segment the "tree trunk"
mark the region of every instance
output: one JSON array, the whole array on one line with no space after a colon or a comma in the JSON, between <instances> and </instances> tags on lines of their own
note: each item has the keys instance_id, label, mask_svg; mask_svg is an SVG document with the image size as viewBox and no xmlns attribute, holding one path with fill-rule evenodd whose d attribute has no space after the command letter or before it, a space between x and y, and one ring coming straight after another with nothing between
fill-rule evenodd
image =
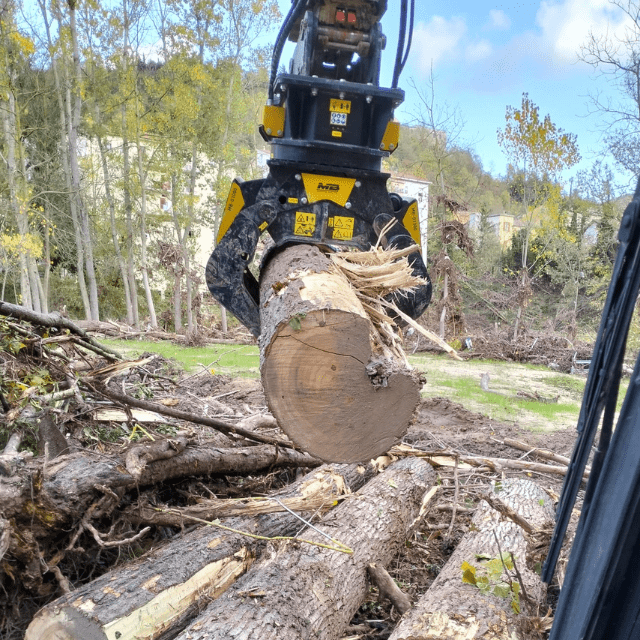
<instances>
[{"instance_id":1,"label":"tree trunk","mask_svg":"<svg viewBox=\"0 0 640 640\"><path fill-rule=\"evenodd\" d=\"M439 326L439 334L441 339L444 340L445 338L445 322L447 311L448 287L448 271L445 271L444 276L443 292L442 301L442 309L440 317Z\"/></svg>"},{"instance_id":2,"label":"tree trunk","mask_svg":"<svg viewBox=\"0 0 640 640\"><path fill-rule=\"evenodd\" d=\"M474 516L472 529L464 537L429 589L393 632L389 640L438 640L443 637L458 640L507 640L523 638L521 624L526 615L538 615L535 608L543 603L545 588L538 574L529 567L532 548L525 537L525 531L511 519L503 515L483 501ZM504 480L490 495L493 501L498 500L521 516L535 531L553 524L553 510L549 496L531 481L520 479ZM499 577L488 578L488 590L483 592L479 587L463 580L464 562L475 568L475 578L480 578L487 570L482 568L494 559L500 560L500 555L511 554L515 559L515 566L521 575L524 589L519 592L518 598L522 613L517 615L512 607L513 593L509 588L502 596L490 593L497 587L519 582L515 570L510 570L511 577L507 578L503 571ZM533 605L534 611L526 610Z\"/></svg>"},{"instance_id":3,"label":"tree trunk","mask_svg":"<svg viewBox=\"0 0 640 640\"><path fill-rule=\"evenodd\" d=\"M435 481L435 474L429 465L418 459L405 459L394 464L364 487L356 496L344 502L312 530L306 529L299 537L333 549L301 543L283 545L271 553L231 588L224 598L214 602L179 636L177 640L226 640L232 628L235 640L299 640L308 638L339 639L365 597L368 589L367 566L372 563L384 566L391 561L416 521L425 493ZM347 545L351 553L335 551L336 543ZM329 534L333 540L323 537L318 530Z\"/></svg>"},{"instance_id":4,"label":"tree trunk","mask_svg":"<svg viewBox=\"0 0 640 640\"><path fill-rule=\"evenodd\" d=\"M73 453L49 462L41 479L42 462L40 458L12 477L0 477L0 502L6 517L18 517L21 512L32 514L31 519L40 520L52 529L59 528L82 516L92 503L103 494L96 489L100 487L113 491L151 485L167 480L193 475L199 476L210 474L246 475L276 468L316 466L319 462L297 451L281 450L269 445L230 449L207 445L187 446L178 439L171 439L175 444L174 454L162 459L156 459L145 466L136 461L125 464L121 458L104 456L97 459L92 455ZM139 460L144 460L144 454L140 451Z\"/></svg>"},{"instance_id":5,"label":"tree trunk","mask_svg":"<svg viewBox=\"0 0 640 640\"><path fill-rule=\"evenodd\" d=\"M144 167L144 148L141 143L140 128L139 97L137 79L135 80L136 134L136 146L141 200L140 203L140 220L141 268L143 283L149 316L151 328L157 329L158 325L148 272L147 245L147 231L146 227L147 213L147 182L148 172Z\"/></svg>"},{"instance_id":6,"label":"tree trunk","mask_svg":"<svg viewBox=\"0 0 640 640\"><path fill-rule=\"evenodd\" d=\"M115 254L122 278L124 292L127 317L127 321L129 325L134 325L133 308L126 264L121 250L116 223L116 206L111 187L111 179L109 174L107 158L103 140L100 134L96 136L100 154L104 180L105 197L109 207L111 235ZM96 108L96 116L98 123L100 120L100 113Z\"/></svg>"},{"instance_id":7,"label":"tree trunk","mask_svg":"<svg viewBox=\"0 0 640 640\"><path fill-rule=\"evenodd\" d=\"M27 631L25 640L71 640L157 638L175 634L201 609L201 605L222 594L238 576L245 572L263 543L239 534L212 527L202 527L184 536L179 536L161 548L151 552L134 562L113 571L47 605L37 614ZM276 494L281 500L324 492L329 506L346 490L358 490L371 475L372 467L366 470L355 466L325 466L306 475L299 481ZM224 526L264 537L292 536L300 529L300 520L290 513L284 511L255 517L240 517L224 520Z\"/></svg>"},{"instance_id":8,"label":"tree trunk","mask_svg":"<svg viewBox=\"0 0 640 640\"><path fill-rule=\"evenodd\" d=\"M289 248L272 258L262 275L260 298L261 326L260 346L262 380L268 404L283 431L297 444L313 455L327 461L346 462L369 460L385 452L404 435L419 400L420 383L416 377L399 363L394 363L378 378L379 368L369 374L366 367L375 360L374 369L381 361L373 352L369 337L371 322L346 279L332 268L332 263L318 248L308 245L299 245ZM374 387L373 378L384 381Z\"/></svg>"},{"instance_id":9,"label":"tree trunk","mask_svg":"<svg viewBox=\"0 0 640 640\"><path fill-rule=\"evenodd\" d=\"M58 64L60 59L54 53L54 47L47 15L46 2L38 0L46 30L48 47L50 55L60 119L60 131L62 164L66 187L69 195L69 209L73 225L76 250L76 268L79 288L86 319L91 319L91 313L89 297L84 276L84 254L76 204L73 194L69 156L69 145L68 141L70 112L70 91L63 92L61 84ZM63 23L60 8L51 10L61 28Z\"/></svg>"},{"instance_id":10,"label":"tree trunk","mask_svg":"<svg viewBox=\"0 0 640 640\"><path fill-rule=\"evenodd\" d=\"M99 306L96 275L94 266L92 238L89 216L83 201L81 190L80 170L78 162L78 147L77 142L80 123L82 101L81 88L82 74L76 22L76 5L74 0L67 0L69 9L73 62L71 90L72 98L68 140L69 148L70 174L72 185L72 192L71 197L75 199L77 212L79 217L81 234L84 252L91 318L93 320L99 320Z\"/></svg>"}]
</instances>

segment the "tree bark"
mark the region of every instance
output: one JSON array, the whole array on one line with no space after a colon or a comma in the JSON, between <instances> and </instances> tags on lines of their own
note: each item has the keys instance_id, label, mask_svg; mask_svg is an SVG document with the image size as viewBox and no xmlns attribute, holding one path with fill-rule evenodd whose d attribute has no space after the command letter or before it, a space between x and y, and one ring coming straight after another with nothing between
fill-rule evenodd
<instances>
[{"instance_id":1,"label":"tree bark","mask_svg":"<svg viewBox=\"0 0 640 640\"><path fill-rule=\"evenodd\" d=\"M283 431L304 450L327 461L347 462L369 460L385 452L404 435L419 400L419 379L397 362L385 367L384 382L376 386L366 368L377 359L370 342L371 322L347 280L333 269L331 261L314 246L297 244L272 257L262 275L260 298L261 328L260 344L262 380L268 405Z\"/></svg>"},{"instance_id":2,"label":"tree bark","mask_svg":"<svg viewBox=\"0 0 640 640\"><path fill-rule=\"evenodd\" d=\"M75 201L80 224L80 231L82 239L89 297L91 320L99 320L99 306L97 284L93 254L93 241L88 213L82 197L80 170L78 159L78 135L80 124L82 101L82 94L81 90L82 74L76 22L76 5L75 0L66 0L69 8L69 26L71 35L73 63L71 89L71 114L68 122L69 128L68 142L69 146L70 174L72 186L72 192L71 196Z\"/></svg>"},{"instance_id":3,"label":"tree bark","mask_svg":"<svg viewBox=\"0 0 640 640\"><path fill-rule=\"evenodd\" d=\"M230 638L229 630L234 629L234 640L297 640L309 638L339 639L367 593L367 564L387 565L397 552L417 518L424 494L436 478L429 465L417 459L407 459L395 463L351 499L346 500L318 525L315 531L308 529L301 535L303 539L330 546L340 543L349 547L352 553L345 553L304 543L284 545L265 558L231 588L225 597L214 602L179 636L177 640L220 640ZM333 542L320 535L317 528L330 535Z\"/></svg>"},{"instance_id":4,"label":"tree bark","mask_svg":"<svg viewBox=\"0 0 640 640\"><path fill-rule=\"evenodd\" d=\"M528 542L523 529L511 519L506 517L483 501L474 516L472 529L464 537L429 589L393 632L389 640L434 640L444 638L459 640L507 640L522 638L521 624L527 615L538 615L529 609L541 605L545 594L545 586L538 575L528 567ZM530 480L512 479L502 482L492 495L527 521L533 529L538 530L550 525L553 520L553 510L549 496ZM463 582L463 562L477 568L476 577L480 576L484 559L500 559L500 554L513 556L524 587L518 595L522 614L515 614L510 593L503 597L482 591L475 585ZM509 580L504 573L500 580L520 582L513 569ZM488 582L493 589L497 580Z\"/></svg>"},{"instance_id":5,"label":"tree bark","mask_svg":"<svg viewBox=\"0 0 640 640\"><path fill-rule=\"evenodd\" d=\"M27 630L25 640L100 640L116 638L125 640L173 637L201 608L203 603L219 596L250 564L264 543L239 534L212 527L202 527L184 536L179 536L160 549L152 551L134 562L117 569L49 604L38 613ZM372 465L367 469L353 465L326 465L304 476L300 481L275 494L282 499L304 496L324 491L329 508L338 496L349 490L357 490L371 477ZM300 528L300 520L287 511L249 518L242 517L225 520L224 526L264 537L291 536Z\"/></svg>"}]
</instances>

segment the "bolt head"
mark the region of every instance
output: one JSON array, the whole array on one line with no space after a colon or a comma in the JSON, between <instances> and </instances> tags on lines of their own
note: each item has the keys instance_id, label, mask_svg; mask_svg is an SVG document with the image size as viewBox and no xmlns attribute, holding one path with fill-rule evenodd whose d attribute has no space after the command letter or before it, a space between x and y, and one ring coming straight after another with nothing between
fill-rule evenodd
<instances>
[{"instance_id":1,"label":"bolt head","mask_svg":"<svg viewBox=\"0 0 640 640\"><path fill-rule=\"evenodd\" d=\"M359 188L360 186L361 188L361 182L357 180L355 183L355 187Z\"/></svg>"},{"instance_id":2,"label":"bolt head","mask_svg":"<svg viewBox=\"0 0 640 640\"><path fill-rule=\"evenodd\" d=\"M311 91L311 95L315 97L316 96L318 95L318 91L317 88L313 88Z\"/></svg>"},{"instance_id":3,"label":"bolt head","mask_svg":"<svg viewBox=\"0 0 640 640\"><path fill-rule=\"evenodd\" d=\"M367 97L366 95L366 101L367 103L371 103L372 101L372 96L368 95Z\"/></svg>"},{"instance_id":4,"label":"bolt head","mask_svg":"<svg viewBox=\"0 0 640 640\"><path fill-rule=\"evenodd\" d=\"M295 179L299 181L301 180L301 174L295 174Z\"/></svg>"},{"instance_id":5,"label":"bolt head","mask_svg":"<svg viewBox=\"0 0 640 640\"><path fill-rule=\"evenodd\" d=\"M392 143L390 143L389 146L389 150L393 150L395 149L395 145Z\"/></svg>"},{"instance_id":6,"label":"bolt head","mask_svg":"<svg viewBox=\"0 0 640 640\"><path fill-rule=\"evenodd\" d=\"M302 197L300 201L301 201L302 204L307 204L308 201L306 197Z\"/></svg>"},{"instance_id":7,"label":"bolt head","mask_svg":"<svg viewBox=\"0 0 640 640\"><path fill-rule=\"evenodd\" d=\"M282 130L278 130L277 132L277 136L280 137L283 135L283 131Z\"/></svg>"},{"instance_id":8,"label":"bolt head","mask_svg":"<svg viewBox=\"0 0 640 640\"><path fill-rule=\"evenodd\" d=\"M350 209L352 206L351 202L346 202L345 207L346 209Z\"/></svg>"},{"instance_id":9,"label":"bolt head","mask_svg":"<svg viewBox=\"0 0 640 640\"><path fill-rule=\"evenodd\" d=\"M339 97L341 100L345 98L345 94L344 92L340 92Z\"/></svg>"},{"instance_id":10,"label":"bolt head","mask_svg":"<svg viewBox=\"0 0 640 640\"><path fill-rule=\"evenodd\" d=\"M272 129L268 128L266 130L267 135L271 135L272 133Z\"/></svg>"}]
</instances>

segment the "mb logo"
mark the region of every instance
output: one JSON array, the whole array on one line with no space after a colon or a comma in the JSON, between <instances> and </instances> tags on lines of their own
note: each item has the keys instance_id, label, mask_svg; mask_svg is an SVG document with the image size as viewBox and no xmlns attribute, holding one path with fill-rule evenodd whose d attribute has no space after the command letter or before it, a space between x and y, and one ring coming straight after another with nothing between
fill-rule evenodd
<instances>
[{"instance_id":1,"label":"mb logo","mask_svg":"<svg viewBox=\"0 0 640 640\"><path fill-rule=\"evenodd\" d=\"M335 191L339 191L339 186L338 184L330 183L319 183L317 188L318 190Z\"/></svg>"}]
</instances>

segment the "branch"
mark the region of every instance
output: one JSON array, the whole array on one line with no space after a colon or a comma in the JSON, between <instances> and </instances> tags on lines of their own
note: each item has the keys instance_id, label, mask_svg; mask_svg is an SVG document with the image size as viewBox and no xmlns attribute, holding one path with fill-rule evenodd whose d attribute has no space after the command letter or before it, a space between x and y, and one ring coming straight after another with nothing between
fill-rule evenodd
<instances>
[{"instance_id":1,"label":"branch","mask_svg":"<svg viewBox=\"0 0 640 640\"><path fill-rule=\"evenodd\" d=\"M199 416L168 407L160 404L134 398L128 395L121 394L111 390L101 384L94 382L90 383L83 378L82 382L95 391L111 399L126 405L152 411L181 420L210 427L228 435L238 435L250 440L289 449L297 449L293 444L281 439L261 435L214 418Z\"/></svg>"},{"instance_id":2,"label":"branch","mask_svg":"<svg viewBox=\"0 0 640 640\"><path fill-rule=\"evenodd\" d=\"M81 338L85 344L82 345L90 349L111 360L123 360L120 354L101 344L95 340L73 322L57 313L44 314L29 310L24 307L1 301L0 302L0 315L25 320L37 325L51 328L66 329Z\"/></svg>"}]
</instances>

